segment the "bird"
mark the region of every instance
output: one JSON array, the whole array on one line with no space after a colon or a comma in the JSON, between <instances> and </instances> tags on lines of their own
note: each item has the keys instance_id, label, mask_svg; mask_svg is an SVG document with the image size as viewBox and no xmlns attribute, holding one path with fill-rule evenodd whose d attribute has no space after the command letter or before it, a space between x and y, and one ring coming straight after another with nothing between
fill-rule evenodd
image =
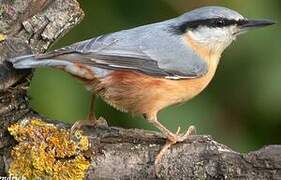
<instances>
[{"instance_id":1,"label":"bird","mask_svg":"<svg viewBox=\"0 0 281 180\"><path fill-rule=\"evenodd\" d=\"M169 106L185 102L196 96L206 88L214 76L224 50L241 34L253 29L266 26L273 25L275 22L265 19L255 20L247 19L237 12L226 7L214 6L205 6L193 10L171 19L116 32L102 35L97 37L72 44L68 46L41 54L29 54L12 58L7 60L17 69L43 68L48 67L59 69L69 73L84 84L89 91L93 94L88 118L93 125L97 120L93 111L95 97L99 96L106 102L118 110L135 115L142 116L162 133L169 142L174 143L181 142L188 138L194 131L195 127L191 126L185 133L181 134L172 132L160 122L157 116L158 112ZM79 120L79 124L83 124Z\"/></svg>"}]
</instances>

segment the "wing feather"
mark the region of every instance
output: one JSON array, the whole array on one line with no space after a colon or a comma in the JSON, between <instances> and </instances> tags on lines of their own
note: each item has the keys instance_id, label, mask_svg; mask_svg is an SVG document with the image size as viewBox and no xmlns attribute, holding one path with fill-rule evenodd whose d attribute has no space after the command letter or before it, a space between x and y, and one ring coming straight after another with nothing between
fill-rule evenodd
<instances>
[{"instance_id":1,"label":"wing feather","mask_svg":"<svg viewBox=\"0 0 281 180\"><path fill-rule=\"evenodd\" d=\"M193 78L199 77L208 72L207 64L189 47L184 42L180 35L174 35L166 29L167 25L161 23L157 24L142 26L134 29L121 31L116 33L100 36L96 38L80 42L67 47L52 51L46 54L37 56L38 59L58 59L81 63L91 66L107 69L120 70L127 70L138 71L147 74L160 77L164 77L172 79Z\"/></svg>"}]
</instances>

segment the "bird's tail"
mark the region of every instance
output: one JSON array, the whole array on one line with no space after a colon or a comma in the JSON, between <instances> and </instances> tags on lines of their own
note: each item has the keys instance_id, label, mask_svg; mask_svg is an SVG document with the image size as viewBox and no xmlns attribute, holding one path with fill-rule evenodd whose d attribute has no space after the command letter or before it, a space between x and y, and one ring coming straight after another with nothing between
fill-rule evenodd
<instances>
[{"instance_id":1,"label":"bird's tail","mask_svg":"<svg viewBox=\"0 0 281 180\"><path fill-rule=\"evenodd\" d=\"M52 59L38 59L34 56L36 55L26 55L22 56L16 57L7 60L12 63L14 68L19 69L40 68L38 67L64 67L70 64L70 62L62 60Z\"/></svg>"}]
</instances>

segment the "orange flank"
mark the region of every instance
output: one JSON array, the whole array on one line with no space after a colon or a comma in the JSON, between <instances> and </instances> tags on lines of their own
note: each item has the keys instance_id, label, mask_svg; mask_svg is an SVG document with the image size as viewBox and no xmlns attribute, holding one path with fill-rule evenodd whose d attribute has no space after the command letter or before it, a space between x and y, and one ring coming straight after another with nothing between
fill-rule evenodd
<instances>
[{"instance_id":1,"label":"orange flank","mask_svg":"<svg viewBox=\"0 0 281 180\"><path fill-rule=\"evenodd\" d=\"M104 78L100 79L99 78L100 82L96 83L94 88L99 95L107 102L116 108L123 111L128 112L139 115L146 114L151 114L157 112L166 107L170 105L183 102L188 100L192 98L201 92L208 84L212 78L215 72L215 68L212 67L206 76L199 78L195 79L177 80L172 80L161 78L153 77L140 73L128 71L114 71L109 75Z\"/></svg>"}]
</instances>

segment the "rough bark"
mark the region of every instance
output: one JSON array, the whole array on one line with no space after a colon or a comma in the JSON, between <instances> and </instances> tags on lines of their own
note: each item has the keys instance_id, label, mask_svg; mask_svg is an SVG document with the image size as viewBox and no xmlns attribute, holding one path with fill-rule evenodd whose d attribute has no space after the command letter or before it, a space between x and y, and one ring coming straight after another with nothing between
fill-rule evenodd
<instances>
[{"instance_id":1,"label":"rough bark","mask_svg":"<svg viewBox=\"0 0 281 180\"><path fill-rule=\"evenodd\" d=\"M167 150L159 161L155 163L155 158L165 143L165 139L158 133L134 129L126 129L103 126L95 127L84 127L83 134L90 140L85 143L81 137L73 137L69 130L70 126L53 120L49 120L36 114L30 107L28 103L29 99L26 94L32 74L31 70L17 71L4 61L8 58L30 52L36 53L46 51L49 46L71 28L80 22L84 15L78 4L75 0L2 0L0 4L0 33L6 35L6 39L0 43L0 176L16 175L20 177L20 169L28 168L37 172L29 172L33 177L40 173L40 178L63 177L71 178L84 176L88 179L281 179L281 145L273 145L265 147L258 151L245 154L238 153L223 145L218 143L208 136L192 136L185 142L176 144ZM50 157L45 154L56 152L54 162L64 163L59 167L65 168L70 171L63 174L55 174L47 171L41 172L36 167L24 167L35 159L40 161L42 157ZM43 150L37 158L28 155L38 146L38 150ZM72 167L79 169L83 164L87 171L79 171ZM42 144L50 145L51 147L41 148ZM56 141L49 141L51 137L55 137ZM18 169L11 170L12 167L17 167L20 165ZM72 164L81 163L77 167ZM43 167L47 166L44 159ZM31 162L32 166L37 163Z\"/></svg>"}]
</instances>

